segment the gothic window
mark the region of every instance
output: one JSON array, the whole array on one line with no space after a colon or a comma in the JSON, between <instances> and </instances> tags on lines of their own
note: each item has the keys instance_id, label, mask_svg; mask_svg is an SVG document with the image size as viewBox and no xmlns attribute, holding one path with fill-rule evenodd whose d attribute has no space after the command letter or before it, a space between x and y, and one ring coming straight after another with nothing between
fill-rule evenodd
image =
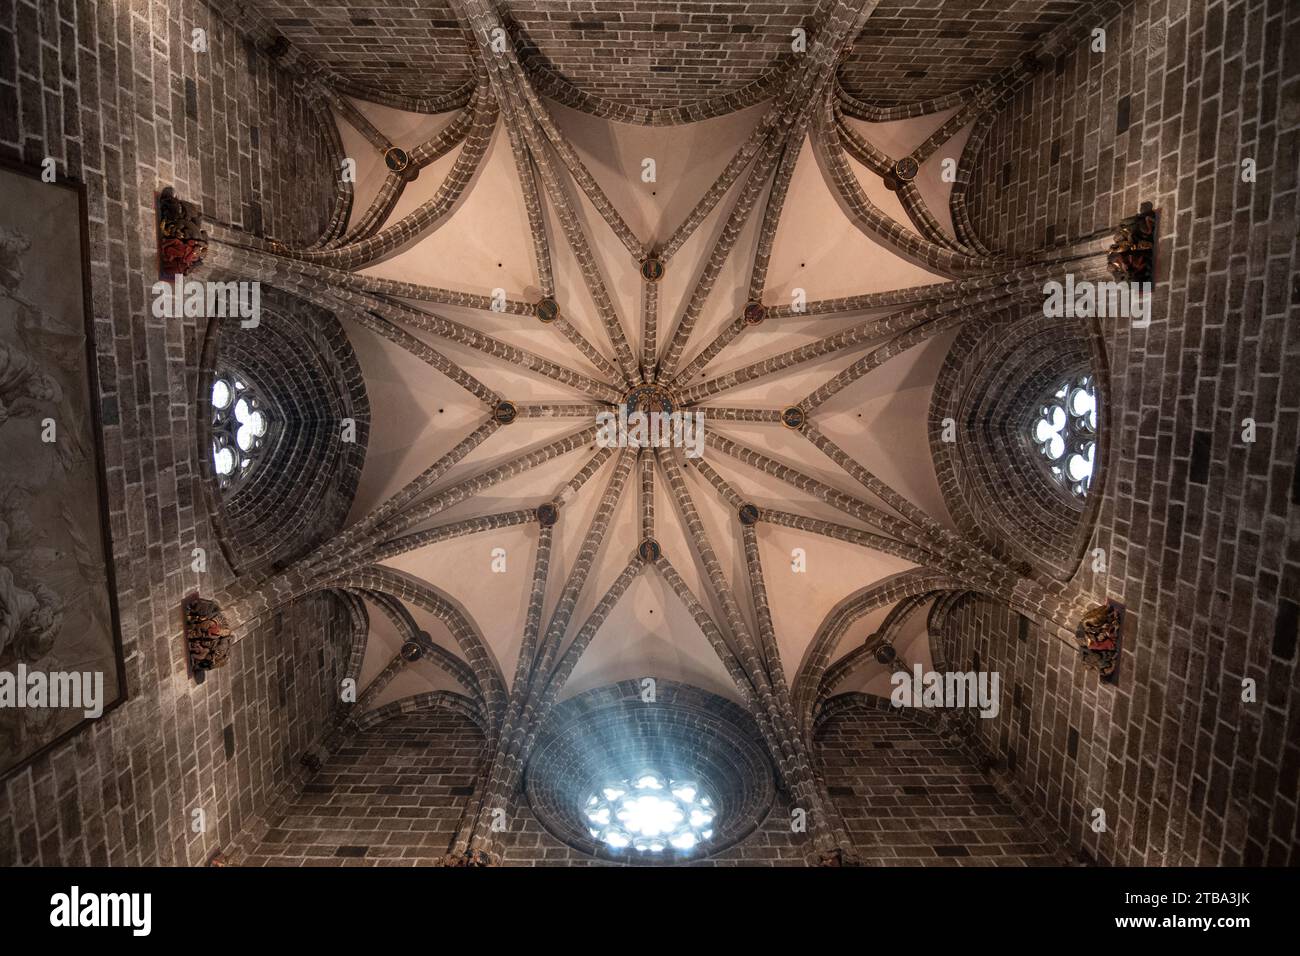
<instances>
[{"instance_id":1,"label":"gothic window","mask_svg":"<svg viewBox=\"0 0 1300 956\"><path fill-rule=\"evenodd\" d=\"M213 468L222 490L233 488L254 468L265 446L271 421L264 403L248 383L235 374L223 372L214 379L211 396L212 417L211 430L211 449Z\"/></svg>"},{"instance_id":2,"label":"gothic window","mask_svg":"<svg viewBox=\"0 0 1300 956\"><path fill-rule=\"evenodd\" d=\"M1088 492L1096 463L1098 400L1095 384L1091 376L1083 375L1063 382L1041 405L1031 427L1031 438L1052 478L1074 496L1081 498Z\"/></svg>"},{"instance_id":3,"label":"gothic window","mask_svg":"<svg viewBox=\"0 0 1300 956\"><path fill-rule=\"evenodd\" d=\"M648 771L626 780L610 782L588 798L584 810L590 835L614 850L654 854L670 851L688 852L712 837L715 810L712 799L695 783L669 779L655 771Z\"/></svg>"}]
</instances>

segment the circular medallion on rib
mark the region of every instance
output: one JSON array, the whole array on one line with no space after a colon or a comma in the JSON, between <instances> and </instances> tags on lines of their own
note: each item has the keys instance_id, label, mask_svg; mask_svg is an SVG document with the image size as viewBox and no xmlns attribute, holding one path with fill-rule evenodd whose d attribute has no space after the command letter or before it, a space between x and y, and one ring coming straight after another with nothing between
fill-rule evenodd
<instances>
[{"instance_id":1,"label":"circular medallion on rib","mask_svg":"<svg viewBox=\"0 0 1300 956\"><path fill-rule=\"evenodd\" d=\"M637 411L648 413L671 413L674 409L676 404L669 390L662 385L654 384L641 384L631 389L623 399L628 416Z\"/></svg>"},{"instance_id":2,"label":"circular medallion on rib","mask_svg":"<svg viewBox=\"0 0 1300 956\"><path fill-rule=\"evenodd\" d=\"M894 168L894 174L897 179L906 182L913 180L919 172L919 165L913 157L906 156L896 161Z\"/></svg>"},{"instance_id":3,"label":"circular medallion on rib","mask_svg":"<svg viewBox=\"0 0 1300 956\"><path fill-rule=\"evenodd\" d=\"M402 172L406 170L410 162L409 155L401 147L393 146L385 150L383 155L386 167L394 172Z\"/></svg>"},{"instance_id":4,"label":"circular medallion on rib","mask_svg":"<svg viewBox=\"0 0 1300 956\"><path fill-rule=\"evenodd\" d=\"M775 796L774 773L753 721L740 706L702 690L664 680L632 680L583 693L558 705L545 726L526 771L525 790L534 815L556 838L593 856L637 864L667 864L710 855L746 836L765 819Z\"/></svg>"},{"instance_id":5,"label":"circular medallion on rib","mask_svg":"<svg viewBox=\"0 0 1300 956\"><path fill-rule=\"evenodd\" d=\"M657 282L663 277L665 269L664 264L656 255L652 254L641 260L640 269L641 275L646 281L653 282Z\"/></svg>"}]
</instances>

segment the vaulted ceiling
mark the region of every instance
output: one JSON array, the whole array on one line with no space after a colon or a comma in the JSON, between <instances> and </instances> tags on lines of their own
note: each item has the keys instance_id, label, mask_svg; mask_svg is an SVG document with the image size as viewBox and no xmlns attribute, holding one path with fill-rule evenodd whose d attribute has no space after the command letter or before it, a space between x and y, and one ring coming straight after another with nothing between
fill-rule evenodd
<instances>
[{"instance_id":1,"label":"vaulted ceiling","mask_svg":"<svg viewBox=\"0 0 1300 956\"><path fill-rule=\"evenodd\" d=\"M815 787L806 753L816 707L832 692L885 689L893 669L931 662L926 618L936 594L974 588L1060 628L1082 599L961 530L935 470L933 395L956 335L972 321L1017 312L1063 267L1087 276L1102 269L1097 236L1014 258L973 232L964 205L972 136L983 136L999 101L1037 68L1022 52L1073 5L1035 4L1023 23L978 4L923 11L880 4L671 4L487 4L318 8L266 2L329 122L346 177L333 223L317 241L297 246L217 226L211 265L294 293L340 317L355 351L371 409L364 468L345 530L271 579L263 596L341 588L368 607L374 638L351 668L364 688L361 711L427 694L471 714L500 745L487 789L511 793L531 741L553 705L585 690L650 677L694 686L736 701L757 714L770 751L794 754L782 777L796 791ZM596 419L648 390L674 410L704 416L702 456L676 448L602 447ZM778 50L792 25L809 21L809 45L781 65ZM759 93L698 110L701 95L730 94L766 75ZM577 83L578 96L547 81L539 57ZM414 640L425 652L411 667L395 649Z\"/></svg>"},{"instance_id":2,"label":"vaulted ceiling","mask_svg":"<svg viewBox=\"0 0 1300 956\"><path fill-rule=\"evenodd\" d=\"M553 106L556 122L630 229L650 248L666 241L759 122L762 106L684 127L643 131ZM506 138L496 135L461 206L434 232L363 273L480 295L498 288L526 302L540 297L525 205ZM373 407L371 439L352 519L362 518L464 439L484 419L481 403L398 345L353 325L351 329ZM816 418L823 433L946 526L950 526L929 455L926 420L934 380L952 333L908 350L838 394ZM937 282L942 278L882 250L842 215L807 143L803 144L769 264L769 304L779 304L800 287L811 301ZM622 679L653 675L690 683L733 698L738 691L698 627L660 579L648 572L635 580L583 657L563 695ZM512 674L523 635L537 528L523 525L412 551L386 563L452 594L479 627L504 673ZM837 602L912 563L791 528L762 534L762 556L784 665L795 673L820 622ZM531 508L548 499L596 453L588 444L438 514L427 527L484 514ZM749 331L695 380L712 378L861 323L861 314L781 319ZM556 331L530 318L445 306L437 312L600 380L602 373ZM582 221L635 355L641 351L642 283L635 263L588 206ZM711 422L706 411L706 428L762 450L851 495L854 483L798 433L772 423ZM588 425L585 420L536 418L503 427L446 473L445 484L485 471ZM515 403L576 403L583 394L453 343L438 347L463 368ZM732 322L746 301L756 215L716 280L685 354L690 358ZM598 564L573 620L577 626L622 571L642 536L635 478L629 480L603 540ZM675 256L659 286L661 339L688 301L729 208L720 202ZM863 354L858 350L729 390L716 403L761 410L791 405ZM709 448L704 459L755 504L840 521L842 512ZM612 455L566 508L554 548L548 610L557 599L615 463ZM746 571L732 506L687 467L690 491L727 577L743 590ZM661 471L654 492L655 536L698 596L710 590ZM555 243L555 292L566 317L589 342L601 342L606 335L569 252ZM419 142L450 122L359 102L358 109L399 142ZM948 118L948 112L881 126L872 137L889 150L908 152ZM456 158L451 153L421 172L391 214L398 220L435 194ZM382 165L358 132L342 128L349 155L366 156L356 193L362 208L378 190ZM890 192L859 169L860 180L880 205L905 222L908 217ZM925 185L936 210L946 210L946 196L937 178ZM641 182L641 159L657 158L656 182ZM804 548L811 573L792 570L794 548ZM864 619L844 640L861 644L871 622ZM492 571L495 548L505 549L505 571Z\"/></svg>"}]
</instances>

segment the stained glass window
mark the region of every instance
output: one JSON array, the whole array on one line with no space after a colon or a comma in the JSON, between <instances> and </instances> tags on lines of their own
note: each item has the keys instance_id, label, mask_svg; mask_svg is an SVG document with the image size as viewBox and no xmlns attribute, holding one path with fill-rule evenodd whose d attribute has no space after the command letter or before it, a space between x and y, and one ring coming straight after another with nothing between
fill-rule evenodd
<instances>
[{"instance_id":1,"label":"stained glass window","mask_svg":"<svg viewBox=\"0 0 1300 956\"><path fill-rule=\"evenodd\" d=\"M629 850L649 854L690 851L713 836L713 821L716 814L713 801L696 783L668 778L654 771L647 771L629 779L610 782L589 797L583 810L591 836L615 851Z\"/></svg>"},{"instance_id":2,"label":"stained glass window","mask_svg":"<svg viewBox=\"0 0 1300 956\"><path fill-rule=\"evenodd\" d=\"M221 374L214 379L211 395L212 418L211 436L211 452L214 471L223 490L232 487L254 467L263 449L271 422L264 404L249 384L234 374Z\"/></svg>"},{"instance_id":3,"label":"stained glass window","mask_svg":"<svg viewBox=\"0 0 1300 956\"><path fill-rule=\"evenodd\" d=\"M1084 375L1062 383L1048 399L1043 402L1031 427L1031 438L1046 463L1048 473L1074 496L1083 497L1088 493L1096 463L1098 398L1092 377Z\"/></svg>"}]
</instances>

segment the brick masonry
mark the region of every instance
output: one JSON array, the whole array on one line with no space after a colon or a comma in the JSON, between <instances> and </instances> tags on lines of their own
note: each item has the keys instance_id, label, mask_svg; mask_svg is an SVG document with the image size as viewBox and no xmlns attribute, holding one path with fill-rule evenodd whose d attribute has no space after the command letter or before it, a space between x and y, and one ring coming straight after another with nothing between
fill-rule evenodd
<instances>
[{"instance_id":1,"label":"brick masonry","mask_svg":"<svg viewBox=\"0 0 1300 956\"><path fill-rule=\"evenodd\" d=\"M861 860L868 865L1041 865L1055 862L1055 848L1027 824L965 752L945 741L937 732L913 721L911 715L888 710L851 710L831 715L818 729L816 753L823 776Z\"/></svg>"},{"instance_id":2,"label":"brick masonry","mask_svg":"<svg viewBox=\"0 0 1300 956\"><path fill-rule=\"evenodd\" d=\"M325 764L241 862L245 865L288 866L431 865L447 852L484 759L482 733L468 719L444 712L401 715L357 735ZM820 768L862 860L871 865L1031 865L1053 862L1053 847L1021 819L969 756L905 715L882 710L850 709L829 718L819 730L817 755ZM761 825L743 840L696 865L741 866L806 865L806 849L792 829L789 803L780 795ZM511 866L609 865L568 846L544 828L525 799L511 809L503 842L503 864Z\"/></svg>"},{"instance_id":3,"label":"brick masonry","mask_svg":"<svg viewBox=\"0 0 1300 956\"><path fill-rule=\"evenodd\" d=\"M1095 588L1129 604L1129 637L1120 689L1099 689L1062 648L992 605L964 601L951 616L950 661L1002 667L1021 698L979 732L1021 787L1087 857L1109 863L1294 863L1300 770L1300 705L1296 704L1300 386L1297 332L1284 321L1295 302L1296 157L1300 70L1294 4L1136 0L1107 25L1107 53L1079 48L1042 70L1017 94L988 137L968 193L972 218L985 238L1020 252L1108 227L1149 198L1164 213L1154 325L1145 331L1108 325L1111 455L1094 542L1107 563ZM170 182L217 218L290 240L313 238L330 213L329 147L288 78L197 0L65 0L15 3L0 11L0 152L35 163L48 154L89 186L94 300L114 537L132 701L0 787L0 863L199 863L255 822L274 821L252 856L270 858L268 847L331 847L338 860L383 859L363 841L330 843L327 810L355 805L312 787L411 787L374 819L425 820L435 848L464 795L429 763L410 781L378 783L411 732L445 742L458 760L478 760L473 724L439 714L375 728L356 753L342 752L298 798L296 759L322 732L348 618L329 597L302 602L245 637L231 666L197 689L187 683L179 640L178 606L185 592L227 583L200 492L193 415L202 333L192 322L149 318L153 189ZM1040 854L954 751L885 715L836 715L824 724L818 757L859 849L889 862L929 847L936 861L968 862L951 847L998 847L998 860L1036 863ZM798 856L779 801L761 829L711 862L793 862ZM505 849L508 863L577 860L577 853L546 834L525 807ZM906 99L941 93L938 68L906 85ZM214 566L204 578L189 571L191 549L206 547ZM208 29L210 52L197 54L187 44L196 25ZM1028 29L1004 46L1009 63L1030 41ZM904 770L927 792L892 792ZM948 844L898 834L962 832ZM1242 678L1258 683L1258 703L1241 702ZM1239 440L1244 417L1258 423L1253 445ZM191 810L206 810L208 831L193 833ZM1256 161L1257 181L1240 181L1242 159ZM1087 826L1095 807L1107 812L1104 833ZM995 72L1003 52L971 54ZM925 822L964 818L960 832Z\"/></svg>"},{"instance_id":4,"label":"brick masonry","mask_svg":"<svg viewBox=\"0 0 1300 956\"><path fill-rule=\"evenodd\" d=\"M240 862L244 865L311 865L315 866L430 865L447 853L483 762L484 738L472 721L458 715L436 712L401 715L357 735L306 782L300 795L268 829L261 842Z\"/></svg>"},{"instance_id":5,"label":"brick masonry","mask_svg":"<svg viewBox=\"0 0 1300 956\"><path fill-rule=\"evenodd\" d=\"M1300 50L1297 7L1289 3L1137 1L1108 23L1105 54L1081 46L1032 78L994 126L978 165L972 209L980 234L1015 251L1108 227L1149 199L1162 213L1153 325L1144 331L1111 320L1105 327L1111 370L1111 459L1094 541L1107 563L1094 588L1128 604L1127 645L1119 690L1098 690L1058 648L1018 646L1015 620L991 608L967 607L960 620L986 661L996 661L1035 689L996 729L999 746L1017 753L1018 772L1088 857L1115 864L1296 864L1298 856L1296 799L1300 791L1300 713L1296 676L1296 599L1300 592L1300 388L1296 236ZM1106 832L1084 828L1095 807L1106 811ZM1256 442L1242 442L1244 418L1257 422ZM1257 684L1258 702L1243 703L1242 681ZM1244 159L1257 164L1256 182L1241 181ZM1086 557L1081 576L1094 574Z\"/></svg>"},{"instance_id":6,"label":"brick masonry","mask_svg":"<svg viewBox=\"0 0 1300 956\"><path fill-rule=\"evenodd\" d=\"M1004 0L965 0L961 2L919 3L914 0L883 0L876 7L838 72L842 83L852 93L880 105L907 104L953 93L992 79L1034 48L1048 32L1086 9L1097 0L1065 0L1047 3L1009 3Z\"/></svg>"},{"instance_id":7,"label":"brick masonry","mask_svg":"<svg viewBox=\"0 0 1300 956\"><path fill-rule=\"evenodd\" d=\"M290 80L197 0L44 0L0 5L0 154L32 163L53 155L61 173L87 182L89 197L93 296L114 546L130 700L85 732L0 785L0 864L199 864L223 846L283 789L294 786L298 757L321 734L334 681L335 654L319 642L323 632L337 648L348 619L329 596L303 602L244 637L227 668L198 688L188 683L182 651L180 609L183 594L198 588L213 592L229 578L206 514L197 461L194 406L203 330L192 320L154 319L147 295L153 271L153 192L169 182L217 218L289 236L312 238L327 219L332 193L328 146ZM192 550L200 546L208 553L208 573L191 572ZM207 30L208 53L196 53L189 45L196 27ZM205 810L206 832L192 831L194 809Z\"/></svg>"},{"instance_id":8,"label":"brick masonry","mask_svg":"<svg viewBox=\"0 0 1300 956\"><path fill-rule=\"evenodd\" d=\"M656 122L665 115L699 118L704 101L721 101L736 109L741 91L762 89L765 80L792 58L792 29L803 28L811 37L829 6L828 0L715 0L701 3L676 0L510 0L496 4L527 71L549 94L580 108L637 122ZM840 81L853 93L881 105L914 102L955 92L998 76L1050 30L1088 6L1088 0L1009 4L992 0L920 4L912 0L880 0L840 70ZM341 85L359 94L402 97L411 103L447 98L472 80L469 49L450 2L375 0L365 5L325 5L298 0L248 0L266 24L336 76Z\"/></svg>"}]
</instances>

